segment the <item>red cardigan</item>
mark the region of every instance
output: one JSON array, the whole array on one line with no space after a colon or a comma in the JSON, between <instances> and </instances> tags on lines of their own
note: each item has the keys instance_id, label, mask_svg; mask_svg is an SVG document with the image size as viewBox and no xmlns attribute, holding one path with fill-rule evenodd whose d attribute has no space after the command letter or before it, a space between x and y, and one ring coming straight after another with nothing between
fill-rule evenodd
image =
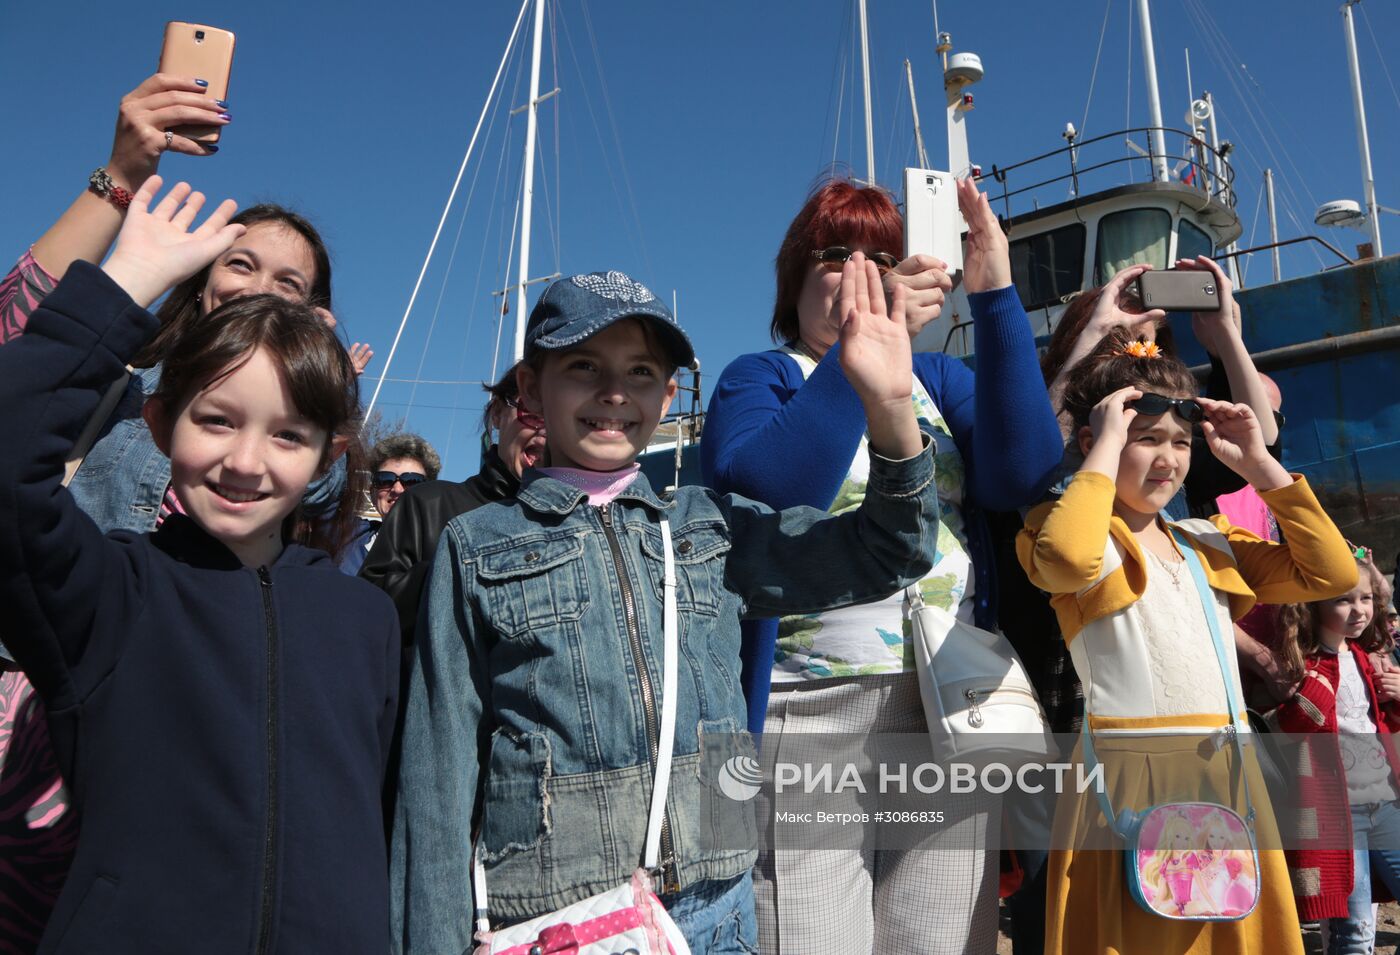
<instances>
[{"instance_id":1,"label":"red cardigan","mask_svg":"<svg viewBox=\"0 0 1400 955\"><path fill-rule=\"evenodd\" d=\"M1339 655L1323 652L1308 657L1305 677L1295 696L1275 711L1278 729L1289 734L1327 734L1305 740L1295 767L1298 783L1298 817L1292 843L1298 847L1285 850L1301 920L1345 917L1354 876L1352 851L1330 847L1350 845L1352 836L1348 798L1337 737L1336 692L1340 674ZM1370 719L1376 724L1391 765L1391 778L1400 793L1400 759L1390 735L1400 729L1400 705L1394 702L1381 703L1376 692L1375 672L1367 654L1352 640L1345 647L1352 654L1367 689Z\"/></svg>"}]
</instances>

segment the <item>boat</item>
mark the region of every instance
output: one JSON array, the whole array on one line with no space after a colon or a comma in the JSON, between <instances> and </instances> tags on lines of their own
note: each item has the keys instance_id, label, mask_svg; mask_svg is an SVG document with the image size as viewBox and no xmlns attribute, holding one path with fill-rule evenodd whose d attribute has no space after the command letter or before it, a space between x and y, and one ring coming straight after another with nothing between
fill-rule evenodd
<instances>
[{"instance_id":1,"label":"boat","mask_svg":"<svg viewBox=\"0 0 1400 955\"><path fill-rule=\"evenodd\" d=\"M1207 92L1190 104L1187 129L1164 126L1156 88L1147 0L1138 0L1150 91L1151 125L1113 131L1081 142L1071 125L1065 131L1066 146L1008 163L979 166L969 163L966 119L974 104L968 88L983 77L977 55L952 52L951 35L939 33L936 54L942 57L949 140L949 171L977 178L1008 232L1014 283L1042 348L1073 294L1102 284L1121 268L1144 261L1164 269L1181 257L1212 256L1225 263L1235 284L1245 338L1259 370L1273 377L1284 395L1283 464L1306 477L1348 540L1372 549L1383 569L1393 569L1400 546L1400 390L1383 387L1400 366L1400 255L1380 256L1379 206L1375 203L1350 15L1351 0L1343 6L1356 102L1368 209L1362 214L1357 203L1328 203L1318 211L1317 224L1370 224L1370 254L1352 258L1319 235L1303 234L1280 240L1271 223L1271 242L1243 250L1229 148L1216 140L1212 97ZM669 420L641 461L655 487L699 482L698 445L703 433L703 414L692 408ZM976 361L967 297L960 288L914 342L916 350L942 350L973 365ZM1316 245L1330 263L1320 271L1284 279L1279 273L1277 249L1303 243ZM1203 375L1208 358L1190 331L1189 313L1169 316L1181 356ZM1237 263L1243 256L1268 253L1275 259L1273 281L1243 288Z\"/></svg>"}]
</instances>

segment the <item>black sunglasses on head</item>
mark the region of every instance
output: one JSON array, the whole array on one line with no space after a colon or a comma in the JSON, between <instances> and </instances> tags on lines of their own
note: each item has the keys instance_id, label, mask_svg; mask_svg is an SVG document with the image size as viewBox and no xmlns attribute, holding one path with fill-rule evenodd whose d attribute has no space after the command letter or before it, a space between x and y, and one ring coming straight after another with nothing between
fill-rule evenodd
<instances>
[{"instance_id":1,"label":"black sunglasses on head","mask_svg":"<svg viewBox=\"0 0 1400 955\"><path fill-rule=\"evenodd\" d=\"M385 470L376 472L373 478L373 486L377 489L385 489L390 488L397 482L404 486L405 490L426 480L426 476L422 473L412 472L397 473Z\"/></svg>"},{"instance_id":2,"label":"black sunglasses on head","mask_svg":"<svg viewBox=\"0 0 1400 955\"><path fill-rule=\"evenodd\" d=\"M1205 416L1203 408L1192 398L1173 398L1155 393L1147 392L1139 398L1128 403L1127 407L1131 407L1143 416L1155 416L1163 414L1170 410L1187 423L1195 424L1201 422Z\"/></svg>"}]
</instances>

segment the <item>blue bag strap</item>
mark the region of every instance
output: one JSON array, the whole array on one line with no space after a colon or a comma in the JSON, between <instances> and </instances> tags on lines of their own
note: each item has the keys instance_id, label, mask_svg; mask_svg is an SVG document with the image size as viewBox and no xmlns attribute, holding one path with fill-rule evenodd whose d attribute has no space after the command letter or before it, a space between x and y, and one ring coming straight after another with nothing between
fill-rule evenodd
<instances>
[{"instance_id":1,"label":"blue bag strap","mask_svg":"<svg viewBox=\"0 0 1400 955\"><path fill-rule=\"evenodd\" d=\"M1234 746L1239 760L1247 813L1245 820L1252 830L1256 814L1252 803L1240 733L1243 708L1237 705L1233 689L1229 664L1213 593L1208 584L1200 557L1186 536L1179 528L1169 525L1171 534L1191 572L1209 628L1218 664L1224 684L1229 722L1224 731ZM1124 810L1121 819L1114 811L1103 786L1094 786L1095 792L1102 812L1110 827L1121 837L1127 837L1133 821L1131 810ZM1083 753L1091 774L1098 763L1089 726L1090 715L1086 709L1082 724Z\"/></svg>"}]
</instances>

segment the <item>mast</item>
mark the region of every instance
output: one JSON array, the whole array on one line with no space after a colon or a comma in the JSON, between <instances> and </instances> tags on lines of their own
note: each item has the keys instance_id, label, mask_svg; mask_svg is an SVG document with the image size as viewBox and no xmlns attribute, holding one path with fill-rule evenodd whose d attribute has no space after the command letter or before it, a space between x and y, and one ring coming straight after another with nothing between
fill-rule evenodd
<instances>
[{"instance_id":1,"label":"mast","mask_svg":"<svg viewBox=\"0 0 1400 955\"><path fill-rule=\"evenodd\" d=\"M915 137L921 168L929 169L927 155L921 131L918 109L910 61L906 58L904 63L909 90Z\"/></svg>"},{"instance_id":2,"label":"mast","mask_svg":"<svg viewBox=\"0 0 1400 955\"><path fill-rule=\"evenodd\" d=\"M873 141L873 124L868 43L867 7L866 0L859 0L859 9L865 117L865 130L867 169L867 185L875 185L875 163Z\"/></svg>"},{"instance_id":3,"label":"mast","mask_svg":"<svg viewBox=\"0 0 1400 955\"><path fill-rule=\"evenodd\" d=\"M1214 183L1212 189L1212 198L1214 189L1222 180L1222 172L1216 119L1212 95L1209 91L1204 91L1203 98L1209 108L1208 122L1211 150L1210 162L1214 176ZM1236 257L1227 258L1226 271L1233 285L1237 289L1241 288ZM1234 252L1237 244L1232 241L1227 248L1227 252Z\"/></svg>"},{"instance_id":4,"label":"mast","mask_svg":"<svg viewBox=\"0 0 1400 955\"><path fill-rule=\"evenodd\" d=\"M1148 99L1150 124L1153 128L1150 137L1154 181L1167 182L1169 177L1167 165L1161 108L1156 69L1152 30L1150 18L1149 0L1137 0L1141 36L1148 89Z\"/></svg>"},{"instance_id":5,"label":"mast","mask_svg":"<svg viewBox=\"0 0 1400 955\"><path fill-rule=\"evenodd\" d=\"M1361 161L1364 191L1373 255L1378 258L1383 256L1379 218L1379 210L1376 198L1357 49L1351 7L1360 0L1346 0L1341 9L1343 19L1354 107L1356 117L1358 145Z\"/></svg>"},{"instance_id":6,"label":"mast","mask_svg":"<svg viewBox=\"0 0 1400 955\"><path fill-rule=\"evenodd\" d=\"M515 336L513 356L518 361L523 355L526 321L526 291L529 275L530 237L540 68L545 0L535 0L535 10L531 75L529 96L522 191L521 227L521 248L518 274Z\"/></svg>"},{"instance_id":7,"label":"mast","mask_svg":"<svg viewBox=\"0 0 1400 955\"><path fill-rule=\"evenodd\" d=\"M1278 234L1275 207L1275 200L1272 169L1267 167L1264 172L1268 216L1270 235L1270 241L1273 246L1272 251L1273 280L1276 282L1281 281L1281 267L1280 250L1278 246Z\"/></svg>"}]
</instances>

